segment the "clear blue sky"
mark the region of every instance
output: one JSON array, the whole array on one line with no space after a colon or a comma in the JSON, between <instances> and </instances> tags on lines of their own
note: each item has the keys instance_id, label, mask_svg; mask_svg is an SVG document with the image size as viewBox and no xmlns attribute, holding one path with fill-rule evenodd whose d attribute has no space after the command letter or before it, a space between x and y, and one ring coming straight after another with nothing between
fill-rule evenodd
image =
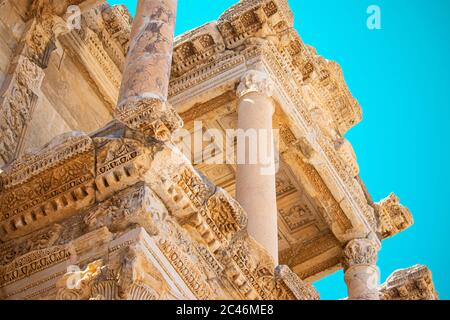
<instances>
[{"instance_id":1,"label":"clear blue sky","mask_svg":"<svg viewBox=\"0 0 450 320\"><path fill-rule=\"evenodd\" d=\"M394 191L413 214L416 223L411 229L383 242L383 247L378 258L382 281L394 270L411 266L418 263L428 265L432 270L435 283L442 299L450 299L450 281L448 277L450 262L448 246L450 242L450 211L446 206L449 199L450 163L450 104L449 100L450 82L450 1L446 0L290 0L296 21L295 26L305 42L316 47L319 53L329 59L337 61L342 66L346 80L354 96L359 100L364 112L364 120L347 134L356 151L361 169L361 175L374 199L378 201ZM179 0L176 34L180 33L215 19L238 0ZM346 291L341 271L315 284L324 299L336 299L346 297ZM373 3L381 8L382 20L382 30L371 30L366 27L366 8ZM109 0L113 3L126 4L133 14L137 0Z\"/></svg>"}]
</instances>

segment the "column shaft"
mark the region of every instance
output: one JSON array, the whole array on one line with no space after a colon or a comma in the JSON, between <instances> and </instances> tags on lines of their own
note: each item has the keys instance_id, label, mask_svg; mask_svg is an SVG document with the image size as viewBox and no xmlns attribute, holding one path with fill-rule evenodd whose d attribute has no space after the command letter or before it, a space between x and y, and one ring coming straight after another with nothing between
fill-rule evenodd
<instances>
[{"instance_id":1,"label":"column shaft","mask_svg":"<svg viewBox=\"0 0 450 320\"><path fill-rule=\"evenodd\" d=\"M351 300L379 300L379 290L378 286L379 282L379 274L378 269L374 266L362 266L355 266L351 268L345 272L345 281L347 285L348 291L348 298Z\"/></svg>"},{"instance_id":2,"label":"column shaft","mask_svg":"<svg viewBox=\"0 0 450 320\"><path fill-rule=\"evenodd\" d=\"M238 160L236 183L236 197L238 201L246 211L248 216L248 232L255 240L268 250L274 260L275 264L278 264L278 238L276 193L275 174L274 143L272 129L272 120L274 108L270 95L258 86L258 90L250 90L245 94L245 88L252 87L247 78L243 80L244 94L240 97L238 109L238 128L243 131L238 131ZM246 155L244 164L239 156L241 152ZM250 76L252 81L259 80L254 75ZM251 132L256 134L256 141L251 136Z\"/></svg>"},{"instance_id":3,"label":"column shaft","mask_svg":"<svg viewBox=\"0 0 450 320\"><path fill-rule=\"evenodd\" d=\"M170 77L172 57L175 22L177 5L177 0L139 0L135 17L132 28L129 50L125 63L122 83L119 96L118 107L120 108L124 105L135 100L150 99L157 99L163 101L167 101L168 89Z\"/></svg>"}]
</instances>

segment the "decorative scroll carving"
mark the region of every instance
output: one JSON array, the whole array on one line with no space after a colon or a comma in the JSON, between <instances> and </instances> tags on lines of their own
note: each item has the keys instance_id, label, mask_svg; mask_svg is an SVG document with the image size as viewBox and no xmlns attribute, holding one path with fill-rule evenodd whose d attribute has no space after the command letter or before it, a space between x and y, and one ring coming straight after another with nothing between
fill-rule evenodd
<instances>
[{"instance_id":1,"label":"decorative scroll carving","mask_svg":"<svg viewBox=\"0 0 450 320\"><path fill-rule=\"evenodd\" d=\"M208 212L211 218L216 224L222 235L230 241L235 233L246 228L247 224L247 216L241 207L232 197L222 190L219 190L208 200L207 205Z\"/></svg>"},{"instance_id":2,"label":"decorative scroll carving","mask_svg":"<svg viewBox=\"0 0 450 320\"><path fill-rule=\"evenodd\" d=\"M356 239L349 242L345 247L344 252L343 261L344 269L347 270L354 266L359 265L376 265L378 254L379 249L375 243L371 240L367 239Z\"/></svg>"},{"instance_id":3,"label":"decorative scroll carving","mask_svg":"<svg viewBox=\"0 0 450 320\"><path fill-rule=\"evenodd\" d=\"M159 247L173 266L174 266L178 273L185 282L188 287L194 292L198 299L203 300L209 297L213 296L213 292L211 288L204 279L204 275L200 274L199 270L193 263L186 255L186 253L181 252L175 244L171 241L167 239L161 238L158 243Z\"/></svg>"}]
</instances>

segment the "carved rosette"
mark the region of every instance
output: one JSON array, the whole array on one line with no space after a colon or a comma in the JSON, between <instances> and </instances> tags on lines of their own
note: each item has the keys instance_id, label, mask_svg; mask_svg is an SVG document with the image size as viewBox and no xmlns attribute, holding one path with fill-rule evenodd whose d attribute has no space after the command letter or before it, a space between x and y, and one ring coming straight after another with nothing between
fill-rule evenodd
<instances>
[{"instance_id":1,"label":"carved rosette","mask_svg":"<svg viewBox=\"0 0 450 320\"><path fill-rule=\"evenodd\" d=\"M379 248L375 242L371 240L367 239L354 239L347 244L344 250L343 262L344 270L347 271L351 268L355 266L375 266L377 261L377 256Z\"/></svg>"},{"instance_id":2,"label":"carved rosette","mask_svg":"<svg viewBox=\"0 0 450 320\"><path fill-rule=\"evenodd\" d=\"M236 93L239 98L241 98L246 95L254 92L262 94L270 97L273 95L274 85L268 74L262 71L255 70L251 70L242 76L240 84L238 86Z\"/></svg>"}]
</instances>

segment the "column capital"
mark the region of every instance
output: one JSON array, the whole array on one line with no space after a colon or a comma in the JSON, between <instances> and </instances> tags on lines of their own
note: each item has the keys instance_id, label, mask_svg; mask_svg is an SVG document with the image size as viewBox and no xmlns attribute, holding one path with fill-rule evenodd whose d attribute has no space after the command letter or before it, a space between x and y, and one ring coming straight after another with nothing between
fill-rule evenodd
<instances>
[{"instance_id":1,"label":"column capital","mask_svg":"<svg viewBox=\"0 0 450 320\"><path fill-rule=\"evenodd\" d=\"M269 97L273 95L274 84L270 77L266 72L257 70L249 70L241 77L239 85L236 92L238 98L241 98L247 94L254 92L263 94Z\"/></svg>"},{"instance_id":2,"label":"column capital","mask_svg":"<svg viewBox=\"0 0 450 320\"><path fill-rule=\"evenodd\" d=\"M375 266L377 261L377 257L379 249L378 245L372 240L368 239L361 238L352 240L348 243L344 249L343 257L343 261L344 270L346 271L352 267L361 265L370 266Z\"/></svg>"}]
</instances>

